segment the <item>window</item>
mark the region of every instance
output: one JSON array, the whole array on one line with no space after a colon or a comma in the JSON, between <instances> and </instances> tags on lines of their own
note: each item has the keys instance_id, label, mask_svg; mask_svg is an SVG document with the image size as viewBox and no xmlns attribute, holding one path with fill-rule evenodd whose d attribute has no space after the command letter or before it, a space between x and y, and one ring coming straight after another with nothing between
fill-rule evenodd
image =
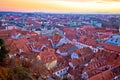
<instances>
[{"instance_id":1,"label":"window","mask_svg":"<svg viewBox=\"0 0 120 80\"><path fill-rule=\"evenodd\" d=\"M65 72L67 70L64 69L63 71Z\"/></svg>"},{"instance_id":2,"label":"window","mask_svg":"<svg viewBox=\"0 0 120 80\"><path fill-rule=\"evenodd\" d=\"M56 73L59 74L59 72Z\"/></svg>"},{"instance_id":3,"label":"window","mask_svg":"<svg viewBox=\"0 0 120 80\"><path fill-rule=\"evenodd\" d=\"M116 38L115 42L118 42L118 38Z\"/></svg>"},{"instance_id":4,"label":"window","mask_svg":"<svg viewBox=\"0 0 120 80\"><path fill-rule=\"evenodd\" d=\"M68 69L69 68L66 68L66 72Z\"/></svg>"},{"instance_id":5,"label":"window","mask_svg":"<svg viewBox=\"0 0 120 80\"><path fill-rule=\"evenodd\" d=\"M113 38L110 40L113 41L115 39Z\"/></svg>"}]
</instances>

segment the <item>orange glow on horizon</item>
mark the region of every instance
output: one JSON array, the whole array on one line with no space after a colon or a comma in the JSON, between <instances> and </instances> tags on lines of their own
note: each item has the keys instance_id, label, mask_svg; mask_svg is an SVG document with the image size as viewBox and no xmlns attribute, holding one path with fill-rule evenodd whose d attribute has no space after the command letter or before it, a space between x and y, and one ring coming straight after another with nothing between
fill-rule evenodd
<instances>
[{"instance_id":1,"label":"orange glow on horizon","mask_svg":"<svg viewBox=\"0 0 120 80\"><path fill-rule=\"evenodd\" d=\"M75 13L79 12L77 13L82 12L87 12L85 13L94 12L92 13L96 12L99 13L99 12L103 13L101 12L114 13L120 13L120 0L115 1L115 0L90 0L92 1L88 0L0 0L0 11L21 11L25 12L23 11L28 12L77 12Z\"/></svg>"}]
</instances>

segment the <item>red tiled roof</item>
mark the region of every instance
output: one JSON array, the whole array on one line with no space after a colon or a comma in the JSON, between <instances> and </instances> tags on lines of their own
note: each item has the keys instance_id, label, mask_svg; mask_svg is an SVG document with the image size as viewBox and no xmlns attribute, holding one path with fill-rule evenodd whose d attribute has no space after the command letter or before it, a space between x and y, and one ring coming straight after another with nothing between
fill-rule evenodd
<instances>
[{"instance_id":1,"label":"red tiled roof","mask_svg":"<svg viewBox=\"0 0 120 80\"><path fill-rule=\"evenodd\" d=\"M54 44L55 42L57 44L60 40L62 37L59 35L57 34L51 37Z\"/></svg>"},{"instance_id":2,"label":"red tiled roof","mask_svg":"<svg viewBox=\"0 0 120 80\"><path fill-rule=\"evenodd\" d=\"M51 62L55 60L57 60L57 58L55 54L55 50L53 49L52 49L45 47L43 51L39 53L41 54L37 55L40 56L41 59L44 60L45 63Z\"/></svg>"},{"instance_id":3,"label":"red tiled roof","mask_svg":"<svg viewBox=\"0 0 120 80\"><path fill-rule=\"evenodd\" d=\"M71 60L68 62L71 62L73 66L77 66L83 63L84 61L84 57L79 57L81 58Z\"/></svg>"},{"instance_id":4,"label":"red tiled roof","mask_svg":"<svg viewBox=\"0 0 120 80\"><path fill-rule=\"evenodd\" d=\"M60 51L61 52L67 52L73 45L70 43L66 44L62 44L64 45L58 47L58 48Z\"/></svg>"},{"instance_id":5,"label":"red tiled roof","mask_svg":"<svg viewBox=\"0 0 120 80\"><path fill-rule=\"evenodd\" d=\"M101 73L89 78L88 80L110 80L113 76L111 72L109 71L111 70L106 70L108 71L105 71Z\"/></svg>"},{"instance_id":6,"label":"red tiled roof","mask_svg":"<svg viewBox=\"0 0 120 80\"><path fill-rule=\"evenodd\" d=\"M120 46L117 46L109 44L101 44L103 45L105 49L112 51L120 52Z\"/></svg>"},{"instance_id":7,"label":"red tiled roof","mask_svg":"<svg viewBox=\"0 0 120 80\"><path fill-rule=\"evenodd\" d=\"M39 35L33 31L30 32L29 32L25 35L32 35L30 36L35 35Z\"/></svg>"},{"instance_id":8,"label":"red tiled roof","mask_svg":"<svg viewBox=\"0 0 120 80\"><path fill-rule=\"evenodd\" d=\"M93 52L89 47L83 47L85 48L78 49L75 51L78 55L83 56L85 55Z\"/></svg>"},{"instance_id":9,"label":"red tiled roof","mask_svg":"<svg viewBox=\"0 0 120 80\"><path fill-rule=\"evenodd\" d=\"M59 58L61 57L57 58L57 66L51 70L52 72L53 73L62 69L69 66L68 63L64 58L64 57Z\"/></svg>"},{"instance_id":10,"label":"red tiled roof","mask_svg":"<svg viewBox=\"0 0 120 80\"><path fill-rule=\"evenodd\" d=\"M11 54L11 51L15 51L14 52L18 53L19 49L21 49L25 52L29 52L28 46L26 44L27 40L23 38L21 38L17 40L8 40L10 43L9 47L10 51Z\"/></svg>"}]
</instances>

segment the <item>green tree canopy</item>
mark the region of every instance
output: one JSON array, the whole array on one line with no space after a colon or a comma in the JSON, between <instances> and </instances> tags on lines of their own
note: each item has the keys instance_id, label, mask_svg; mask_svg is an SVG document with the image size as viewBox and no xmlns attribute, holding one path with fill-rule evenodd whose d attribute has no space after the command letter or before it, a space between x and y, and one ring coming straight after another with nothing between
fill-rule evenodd
<instances>
[{"instance_id":1,"label":"green tree canopy","mask_svg":"<svg viewBox=\"0 0 120 80\"><path fill-rule=\"evenodd\" d=\"M0 46L3 46L5 43L3 39L0 39Z\"/></svg>"},{"instance_id":2,"label":"green tree canopy","mask_svg":"<svg viewBox=\"0 0 120 80\"><path fill-rule=\"evenodd\" d=\"M69 80L69 78L65 78L62 80Z\"/></svg>"},{"instance_id":3,"label":"green tree canopy","mask_svg":"<svg viewBox=\"0 0 120 80\"><path fill-rule=\"evenodd\" d=\"M5 43L3 39L0 39L0 64L2 62L3 63L6 57L9 52L9 49L8 51L5 45Z\"/></svg>"}]
</instances>

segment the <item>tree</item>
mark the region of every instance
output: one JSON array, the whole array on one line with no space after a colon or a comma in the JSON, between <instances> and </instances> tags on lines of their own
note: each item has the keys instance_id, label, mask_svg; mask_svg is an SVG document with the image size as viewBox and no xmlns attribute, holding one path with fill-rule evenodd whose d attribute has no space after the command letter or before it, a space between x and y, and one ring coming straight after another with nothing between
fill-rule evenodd
<instances>
[{"instance_id":1,"label":"tree","mask_svg":"<svg viewBox=\"0 0 120 80\"><path fill-rule=\"evenodd\" d=\"M34 80L30 74L30 70L27 68L25 68L21 66L15 66L11 68L10 67L8 74L8 80Z\"/></svg>"},{"instance_id":2,"label":"tree","mask_svg":"<svg viewBox=\"0 0 120 80\"><path fill-rule=\"evenodd\" d=\"M65 78L62 80L69 80L69 78Z\"/></svg>"},{"instance_id":3,"label":"tree","mask_svg":"<svg viewBox=\"0 0 120 80\"><path fill-rule=\"evenodd\" d=\"M0 39L0 46L3 46L5 43L3 39Z\"/></svg>"},{"instance_id":4,"label":"tree","mask_svg":"<svg viewBox=\"0 0 120 80\"><path fill-rule=\"evenodd\" d=\"M8 48L6 48L5 43L3 39L0 39L0 63L3 63L4 62L6 57L9 52L10 51L6 49Z\"/></svg>"},{"instance_id":5,"label":"tree","mask_svg":"<svg viewBox=\"0 0 120 80\"><path fill-rule=\"evenodd\" d=\"M21 59L22 65L23 67L28 68L29 68L32 74L36 79L40 77L42 78L46 78L46 75L47 69L44 63L44 61L38 59L35 54L32 53L30 54L25 53L21 56L25 57Z\"/></svg>"},{"instance_id":6,"label":"tree","mask_svg":"<svg viewBox=\"0 0 120 80\"><path fill-rule=\"evenodd\" d=\"M7 79L8 75L8 68L0 66L0 80L9 80Z\"/></svg>"},{"instance_id":7,"label":"tree","mask_svg":"<svg viewBox=\"0 0 120 80\"><path fill-rule=\"evenodd\" d=\"M34 58L32 62L31 70L33 74L36 74L33 76L39 76L45 79L46 77L47 68L46 67L44 63L44 61L40 60L39 60L36 58Z\"/></svg>"}]
</instances>

